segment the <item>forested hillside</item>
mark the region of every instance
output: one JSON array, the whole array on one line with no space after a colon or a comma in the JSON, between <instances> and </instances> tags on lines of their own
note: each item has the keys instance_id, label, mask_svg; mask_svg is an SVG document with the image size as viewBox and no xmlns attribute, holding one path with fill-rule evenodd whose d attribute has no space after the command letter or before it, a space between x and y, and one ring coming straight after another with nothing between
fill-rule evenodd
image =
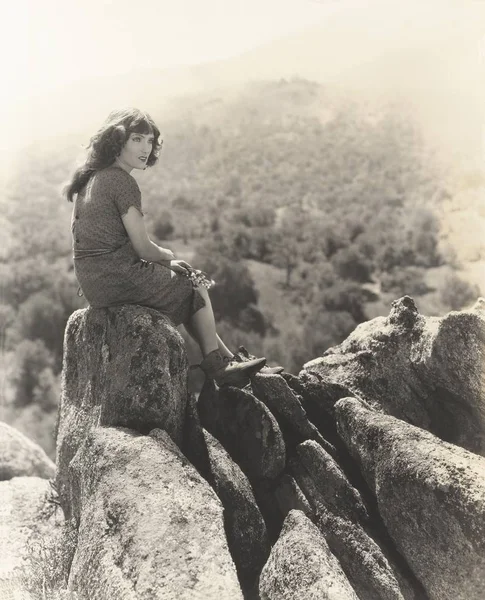
<instances>
[{"instance_id":1,"label":"forested hillside","mask_svg":"<svg viewBox=\"0 0 485 600\"><path fill-rule=\"evenodd\" d=\"M252 352L284 365L288 371L297 372L303 363L344 339L359 322L388 311L390 301L406 293L414 297L422 313L439 315L474 301L481 291L460 279L454 269L460 266L446 236L451 226L443 226L443 210L462 190L425 141L402 105L367 106L344 94L304 80L252 84L234 93L182 99L173 111L152 115L161 127L164 144L159 163L152 169L134 174L142 190L148 228L152 236L211 274L218 284L211 293L222 336L232 345L243 344ZM72 311L86 304L77 296L70 251L70 205L60 197L60 189L74 168L79 147L60 140L53 150L42 145L31 146L19 159L18 168L4 192L2 205L4 240L1 266L2 295L0 310L3 356L3 417L39 441L52 455L64 326ZM483 174L463 174L470 194L484 186Z\"/></svg>"}]
</instances>

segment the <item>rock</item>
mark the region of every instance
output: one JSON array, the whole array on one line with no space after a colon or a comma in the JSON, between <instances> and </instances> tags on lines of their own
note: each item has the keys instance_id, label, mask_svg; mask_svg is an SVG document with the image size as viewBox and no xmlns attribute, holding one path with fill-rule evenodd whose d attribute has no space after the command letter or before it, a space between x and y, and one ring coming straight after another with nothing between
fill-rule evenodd
<instances>
[{"instance_id":1,"label":"rock","mask_svg":"<svg viewBox=\"0 0 485 600\"><path fill-rule=\"evenodd\" d=\"M298 377L285 372L282 376L288 384L291 389L302 399L305 410L308 414L308 408L317 407L327 418L333 416L333 408L337 400L343 397L349 397L349 389L339 384L325 379L317 373L311 373L303 370ZM308 398L315 401L308 406L307 401ZM317 364L319 359L316 359Z\"/></svg>"},{"instance_id":2,"label":"rock","mask_svg":"<svg viewBox=\"0 0 485 600\"><path fill-rule=\"evenodd\" d=\"M329 454L336 455L336 449L322 437L318 430L309 420L298 398L288 385L283 377L279 375L258 373L252 379L252 388L257 398L266 404L278 421L283 432L288 431L287 437L296 443L311 439L317 441Z\"/></svg>"},{"instance_id":3,"label":"rock","mask_svg":"<svg viewBox=\"0 0 485 600\"><path fill-rule=\"evenodd\" d=\"M446 443L429 433L395 418L368 409L353 398L341 399L335 406L340 432L350 451L360 465L364 475L376 497L380 513L391 537L432 600L478 600L485 597L485 459L454 445Z\"/></svg>"},{"instance_id":4,"label":"rock","mask_svg":"<svg viewBox=\"0 0 485 600\"><path fill-rule=\"evenodd\" d=\"M298 484L308 499L312 508L313 520L320 530L327 542L331 551L336 556L353 587L361 600L394 600L413 599L414 595L407 585L401 586L398 574L386 555L385 551L365 530L356 519L350 520L345 514L345 508L341 511L337 508L335 513L328 509L324 499L314 480L298 461L291 461L291 470ZM400 591L402 587L406 590L404 594Z\"/></svg>"},{"instance_id":5,"label":"rock","mask_svg":"<svg viewBox=\"0 0 485 600\"><path fill-rule=\"evenodd\" d=\"M1 542L0 581L0 598L26 598L28 585L33 576L31 571L40 567L32 563L29 545L33 537L42 533L52 527L56 519L55 511L48 501L51 491L50 483L44 478L32 476L21 476L0 482L0 538Z\"/></svg>"},{"instance_id":6,"label":"rock","mask_svg":"<svg viewBox=\"0 0 485 600\"><path fill-rule=\"evenodd\" d=\"M360 493L351 484L335 460L317 443L309 440L297 446L297 456L299 461L313 481L318 495L314 502L315 507L320 502L335 513L357 522L366 522L369 518L368 512Z\"/></svg>"},{"instance_id":7,"label":"rock","mask_svg":"<svg viewBox=\"0 0 485 600\"><path fill-rule=\"evenodd\" d=\"M319 512L316 523L327 542L330 549L337 559L360 600L422 600L424 596L416 594L414 590L409 584L391 564L380 546L367 533L361 525L336 515L322 507Z\"/></svg>"},{"instance_id":8,"label":"rock","mask_svg":"<svg viewBox=\"0 0 485 600\"><path fill-rule=\"evenodd\" d=\"M261 574L260 585L261 600L359 600L342 570L337 559L331 553L325 540L318 530L302 512L297 510L292 510L287 516L279 539L273 548L270 556Z\"/></svg>"},{"instance_id":9,"label":"rock","mask_svg":"<svg viewBox=\"0 0 485 600\"><path fill-rule=\"evenodd\" d=\"M68 510L69 504L64 497L69 464L91 427L100 426L121 426L145 433L156 427L165 429L177 444L181 443L187 396L187 375L188 363L183 339L170 320L155 310L133 304L104 309L90 308L76 311L69 319L65 334L61 397L59 411L57 443L58 486L63 507Z\"/></svg>"},{"instance_id":10,"label":"rock","mask_svg":"<svg viewBox=\"0 0 485 600\"><path fill-rule=\"evenodd\" d=\"M221 442L232 458L242 469L251 481L263 479L274 479L282 472L285 466L286 454L285 444L278 423L268 408L251 393L247 390L228 386L216 390L214 385L208 381L204 386L200 395L198 404L201 423L209 432Z\"/></svg>"},{"instance_id":11,"label":"rock","mask_svg":"<svg viewBox=\"0 0 485 600\"><path fill-rule=\"evenodd\" d=\"M442 318L420 316L412 299L406 296L395 302L388 318L380 317L359 325L341 345L327 351L324 356L305 364L302 378L321 378L350 389L350 395L362 398L374 408L430 431L444 440L461 446L476 453L485 454L485 312L479 303L470 310L450 313Z\"/></svg>"},{"instance_id":12,"label":"rock","mask_svg":"<svg viewBox=\"0 0 485 600\"><path fill-rule=\"evenodd\" d=\"M358 490L353 487L337 463L315 441L308 441L298 445L296 456L290 462L291 471L310 504L315 518L313 519L323 534L332 552L336 556L353 587L361 600L411 599L415 597L413 587L401 573L399 567L391 558L389 548L376 539L366 506Z\"/></svg>"},{"instance_id":13,"label":"rock","mask_svg":"<svg viewBox=\"0 0 485 600\"><path fill-rule=\"evenodd\" d=\"M239 576L243 589L251 590L257 585L259 574L267 559L271 550L265 524L255 499L250 483L239 467L235 464L219 442L208 432L204 430L214 482L213 486L224 507L224 519L229 548L237 568Z\"/></svg>"},{"instance_id":14,"label":"rock","mask_svg":"<svg viewBox=\"0 0 485 600\"><path fill-rule=\"evenodd\" d=\"M25 476L35 476L47 479L55 477L55 465L49 458L42 448L28 438L19 431L9 425L0 422L0 481L8 480L14 477Z\"/></svg>"},{"instance_id":15,"label":"rock","mask_svg":"<svg viewBox=\"0 0 485 600\"><path fill-rule=\"evenodd\" d=\"M72 462L69 472L70 493L74 517L78 524L78 543L69 578L69 592L77 592L79 600L103 600L110 597L119 600L180 600L198 598L219 600L223 598L242 599L236 571L228 550L223 527L222 507L215 493L188 462L166 432L158 429L145 436L123 429L97 427L91 431Z\"/></svg>"},{"instance_id":16,"label":"rock","mask_svg":"<svg viewBox=\"0 0 485 600\"><path fill-rule=\"evenodd\" d=\"M217 439L201 427L195 399L191 394L187 407L183 450L184 454L198 470L216 492L224 507L224 522L229 548L237 569L240 582L246 597L252 594L257 584L259 574L270 552L270 547L265 523L255 499L253 491L247 477L229 455Z\"/></svg>"},{"instance_id":17,"label":"rock","mask_svg":"<svg viewBox=\"0 0 485 600\"><path fill-rule=\"evenodd\" d=\"M284 378L289 386L298 397L311 422L315 425L322 435L340 455L343 445L337 433L336 424L334 414L334 405L341 398L351 396L350 390L341 385L332 383L319 375L302 371L299 377L289 374L284 374ZM333 452L329 453L334 456Z\"/></svg>"}]
</instances>

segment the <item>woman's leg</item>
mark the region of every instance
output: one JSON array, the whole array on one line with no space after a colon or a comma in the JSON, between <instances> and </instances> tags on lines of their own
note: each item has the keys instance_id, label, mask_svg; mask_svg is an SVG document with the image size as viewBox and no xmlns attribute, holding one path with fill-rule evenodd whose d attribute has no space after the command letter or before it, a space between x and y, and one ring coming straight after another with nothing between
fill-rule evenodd
<instances>
[{"instance_id":1,"label":"woman's leg","mask_svg":"<svg viewBox=\"0 0 485 600\"><path fill-rule=\"evenodd\" d=\"M203 359L199 366L205 374L207 378L215 380L218 385L228 384L233 385L245 385L249 382L249 378L261 369L266 362L265 358L243 361L226 361L225 358L230 358L234 356L228 349L216 333L215 321L211 302L206 288L199 288L199 292L205 301L205 306L192 315L189 321L185 326L190 335L198 342L202 353Z\"/></svg>"},{"instance_id":2,"label":"woman's leg","mask_svg":"<svg viewBox=\"0 0 485 600\"><path fill-rule=\"evenodd\" d=\"M217 344L218 342L218 348L224 358L225 357L232 358L235 354L229 350L222 340L218 334L216 334ZM193 328L190 322L184 324L184 327L187 332L200 347L200 343L196 333Z\"/></svg>"},{"instance_id":3,"label":"woman's leg","mask_svg":"<svg viewBox=\"0 0 485 600\"><path fill-rule=\"evenodd\" d=\"M231 358L233 354L225 345L221 339L217 334L214 316L212 306L209 295L206 288L202 287L197 289L205 301L205 306L193 314L189 322L184 325L189 334L198 344L204 357L214 350L219 349L223 357L227 357Z\"/></svg>"},{"instance_id":4,"label":"woman's leg","mask_svg":"<svg viewBox=\"0 0 485 600\"><path fill-rule=\"evenodd\" d=\"M223 341L218 334L216 334L218 342L218 346L221 353L223 357L233 358L234 354L230 351L224 343Z\"/></svg>"}]
</instances>

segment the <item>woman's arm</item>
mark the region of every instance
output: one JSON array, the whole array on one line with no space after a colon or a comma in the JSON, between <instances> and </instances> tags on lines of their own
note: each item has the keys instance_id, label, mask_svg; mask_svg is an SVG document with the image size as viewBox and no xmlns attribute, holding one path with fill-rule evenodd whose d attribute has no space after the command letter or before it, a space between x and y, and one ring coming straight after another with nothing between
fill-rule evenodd
<instances>
[{"instance_id":1,"label":"woman's arm","mask_svg":"<svg viewBox=\"0 0 485 600\"><path fill-rule=\"evenodd\" d=\"M152 262L172 261L175 257L172 251L161 247L151 241L146 230L145 222L142 215L136 207L131 206L122 218L123 223L132 244L136 252L141 259Z\"/></svg>"}]
</instances>

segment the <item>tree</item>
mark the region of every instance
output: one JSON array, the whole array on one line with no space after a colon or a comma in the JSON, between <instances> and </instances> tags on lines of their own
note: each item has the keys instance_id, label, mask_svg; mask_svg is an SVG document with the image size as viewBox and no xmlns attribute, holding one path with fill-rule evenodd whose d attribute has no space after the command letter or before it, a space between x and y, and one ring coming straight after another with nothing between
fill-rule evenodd
<instances>
[{"instance_id":1,"label":"tree","mask_svg":"<svg viewBox=\"0 0 485 600\"><path fill-rule=\"evenodd\" d=\"M50 376L44 374L39 382L40 374L54 367L54 358L42 340L37 339L35 340L25 340L21 341L16 350L14 358L14 366L12 378L12 382L16 387L14 400L14 404L18 407L23 407L34 401L34 390L40 385L39 390L45 388L46 378Z\"/></svg>"},{"instance_id":2,"label":"tree","mask_svg":"<svg viewBox=\"0 0 485 600\"><path fill-rule=\"evenodd\" d=\"M410 222L410 229L416 257L416 264L425 267L434 267L442 264L442 259L438 247L440 226L436 217L431 210L423 207L418 207L413 212Z\"/></svg>"},{"instance_id":3,"label":"tree","mask_svg":"<svg viewBox=\"0 0 485 600\"><path fill-rule=\"evenodd\" d=\"M165 240L170 239L175 230L170 212L166 211L162 211L158 216L153 227L153 232L155 236L158 240Z\"/></svg>"},{"instance_id":4,"label":"tree","mask_svg":"<svg viewBox=\"0 0 485 600\"><path fill-rule=\"evenodd\" d=\"M8 329L12 326L15 320L15 311L10 305L6 304L0 304L0 353L3 353L7 348L7 333Z\"/></svg>"},{"instance_id":5,"label":"tree","mask_svg":"<svg viewBox=\"0 0 485 600\"><path fill-rule=\"evenodd\" d=\"M334 266L336 272L342 279L350 279L362 283L369 282L371 279L371 275L372 265L371 261L364 256L355 245L352 245L337 251L332 258L332 263Z\"/></svg>"},{"instance_id":6,"label":"tree","mask_svg":"<svg viewBox=\"0 0 485 600\"><path fill-rule=\"evenodd\" d=\"M287 288L291 287L291 276L293 272L298 265L301 259L301 247L295 238L290 236L288 232L280 229L273 234L271 241L271 262L276 266L283 268L285 272L285 285Z\"/></svg>"},{"instance_id":7,"label":"tree","mask_svg":"<svg viewBox=\"0 0 485 600\"><path fill-rule=\"evenodd\" d=\"M480 290L478 286L467 282L461 279L457 274L453 273L446 278L443 285L440 290L440 299L445 306L452 310L460 310L475 302L480 295Z\"/></svg>"},{"instance_id":8,"label":"tree","mask_svg":"<svg viewBox=\"0 0 485 600\"><path fill-rule=\"evenodd\" d=\"M261 330L262 326L261 317L257 317L255 313L258 296L253 280L248 269L243 263L212 254L208 255L199 252L199 266L215 280L216 284L210 291L211 300L216 320L228 320L237 326L243 317L245 321L245 325L253 327L257 330ZM246 311L252 305L251 312Z\"/></svg>"},{"instance_id":9,"label":"tree","mask_svg":"<svg viewBox=\"0 0 485 600\"><path fill-rule=\"evenodd\" d=\"M311 315L305 320L303 337L307 351L311 358L322 355L326 349L342 343L355 328L357 324L352 315L348 311L332 310L321 310L320 312Z\"/></svg>"},{"instance_id":10,"label":"tree","mask_svg":"<svg viewBox=\"0 0 485 600\"><path fill-rule=\"evenodd\" d=\"M59 378L54 375L52 368L46 367L38 374L37 383L32 391L32 400L45 411L49 412L56 409L58 405L60 393Z\"/></svg>"},{"instance_id":11,"label":"tree","mask_svg":"<svg viewBox=\"0 0 485 600\"><path fill-rule=\"evenodd\" d=\"M268 324L262 312L253 304L248 304L240 313L238 317L238 326L242 329L248 331L253 331L265 337Z\"/></svg>"},{"instance_id":12,"label":"tree","mask_svg":"<svg viewBox=\"0 0 485 600\"><path fill-rule=\"evenodd\" d=\"M338 281L332 286L322 290L316 300L316 305L312 308L316 313L321 310L346 312L350 314L357 324L366 320L364 305L368 299L366 294L370 293L362 289L358 284L347 281Z\"/></svg>"},{"instance_id":13,"label":"tree","mask_svg":"<svg viewBox=\"0 0 485 600\"><path fill-rule=\"evenodd\" d=\"M301 207L297 206L291 206L284 209L280 215L278 223L270 239L271 257L271 262L276 266L283 268L286 274L285 281L285 285L288 289L291 285L291 275L300 262L302 261L305 254L305 244L307 241L307 225L309 221L309 216L302 211Z\"/></svg>"},{"instance_id":14,"label":"tree","mask_svg":"<svg viewBox=\"0 0 485 600\"><path fill-rule=\"evenodd\" d=\"M31 340L42 340L47 349L51 351L59 368L60 366L66 317L64 310L58 299L44 292L38 292L29 297L19 308L18 317L16 326L21 337Z\"/></svg>"},{"instance_id":15,"label":"tree","mask_svg":"<svg viewBox=\"0 0 485 600\"><path fill-rule=\"evenodd\" d=\"M392 292L397 296L409 295L412 296L420 296L432 291L426 283L425 276L426 271L421 267L409 266L407 267L398 267L387 273L383 273L380 278L381 288L382 292Z\"/></svg>"},{"instance_id":16,"label":"tree","mask_svg":"<svg viewBox=\"0 0 485 600\"><path fill-rule=\"evenodd\" d=\"M2 301L15 307L23 303L33 294L45 290L51 289L55 280L59 274L58 269L49 264L41 254L40 256L30 257L17 262L16 260L10 264L4 263L0 264L0 275L2 283Z\"/></svg>"}]
</instances>

